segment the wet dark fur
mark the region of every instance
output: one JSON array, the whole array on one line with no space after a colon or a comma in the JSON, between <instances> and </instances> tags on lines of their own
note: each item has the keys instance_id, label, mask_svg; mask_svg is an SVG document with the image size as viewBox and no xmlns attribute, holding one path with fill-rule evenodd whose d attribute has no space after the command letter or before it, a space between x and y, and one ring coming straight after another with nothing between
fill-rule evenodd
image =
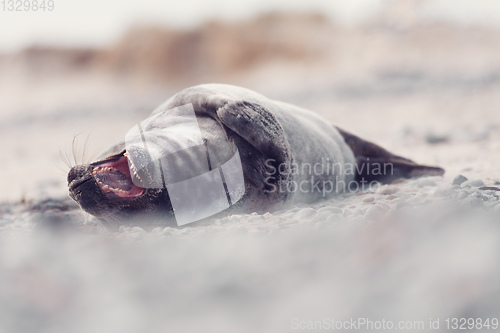
<instances>
[{"instance_id":1,"label":"wet dark fur","mask_svg":"<svg viewBox=\"0 0 500 333\"><path fill-rule=\"evenodd\" d=\"M391 153L385 149L375 144L360 138L337 127L338 132L343 136L344 140L353 152L358 166L358 170L362 170L362 172L356 174L355 179L358 182L364 180L368 182L375 181L385 184L401 178L409 178L425 176L442 176L444 172L443 168L420 165L408 159ZM392 165L392 173L380 175L367 173L367 170L373 170L373 166L388 163Z\"/></svg>"},{"instance_id":2,"label":"wet dark fur","mask_svg":"<svg viewBox=\"0 0 500 333\"><path fill-rule=\"evenodd\" d=\"M126 198L110 197L102 192L91 172L95 164L91 164L87 166L76 166L71 169L67 177L70 197L77 202L83 210L99 218L102 223L107 227L111 229L116 229L121 225L132 224L137 225L142 219L145 225L155 224L155 220L161 218L162 224L165 224L169 217L173 216L169 198L166 189L146 189L145 194L137 198ZM117 157L113 156L108 159L100 162L108 161Z\"/></svg>"}]
</instances>

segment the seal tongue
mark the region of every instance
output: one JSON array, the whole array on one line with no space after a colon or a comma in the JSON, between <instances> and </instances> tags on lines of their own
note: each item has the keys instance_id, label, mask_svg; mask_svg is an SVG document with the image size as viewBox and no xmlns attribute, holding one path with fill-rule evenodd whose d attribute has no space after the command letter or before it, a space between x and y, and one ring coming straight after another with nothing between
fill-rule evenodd
<instances>
[{"instance_id":1,"label":"seal tongue","mask_svg":"<svg viewBox=\"0 0 500 333\"><path fill-rule=\"evenodd\" d=\"M107 162L100 164L93 169L92 173L98 183L99 187L106 193L112 193L123 198L132 198L140 196L144 193L144 188L134 185L131 178L127 157L122 155L118 160Z\"/></svg>"}]
</instances>

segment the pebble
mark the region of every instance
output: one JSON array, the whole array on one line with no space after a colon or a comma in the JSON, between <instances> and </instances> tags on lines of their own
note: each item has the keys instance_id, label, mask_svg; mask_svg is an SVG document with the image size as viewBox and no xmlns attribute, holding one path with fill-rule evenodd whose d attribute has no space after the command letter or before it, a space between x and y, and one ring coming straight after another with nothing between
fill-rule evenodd
<instances>
[{"instance_id":1,"label":"pebble","mask_svg":"<svg viewBox=\"0 0 500 333\"><path fill-rule=\"evenodd\" d=\"M240 215L232 215L227 218L227 219L229 223L235 223L241 221L242 216Z\"/></svg>"},{"instance_id":2,"label":"pebble","mask_svg":"<svg viewBox=\"0 0 500 333\"><path fill-rule=\"evenodd\" d=\"M449 139L448 135L442 134L437 134L432 132L428 132L425 136L425 139L427 143L432 144L445 143L449 141Z\"/></svg>"},{"instance_id":3,"label":"pebble","mask_svg":"<svg viewBox=\"0 0 500 333\"><path fill-rule=\"evenodd\" d=\"M486 191L500 191L500 188L496 187L494 187L482 186L484 187L480 187L479 190Z\"/></svg>"},{"instance_id":4,"label":"pebble","mask_svg":"<svg viewBox=\"0 0 500 333\"><path fill-rule=\"evenodd\" d=\"M474 180L468 180L462 183L461 186L462 188L467 187L481 187L485 186L484 182L482 180L478 179Z\"/></svg>"},{"instance_id":5,"label":"pebble","mask_svg":"<svg viewBox=\"0 0 500 333\"><path fill-rule=\"evenodd\" d=\"M140 233L145 233L145 230L143 228L137 227L133 227L131 230L131 232Z\"/></svg>"},{"instance_id":6,"label":"pebble","mask_svg":"<svg viewBox=\"0 0 500 333\"><path fill-rule=\"evenodd\" d=\"M399 192L399 188L395 186L387 185L383 185L378 189L376 193L378 194L387 195L391 195L396 193Z\"/></svg>"},{"instance_id":7,"label":"pebble","mask_svg":"<svg viewBox=\"0 0 500 333\"><path fill-rule=\"evenodd\" d=\"M295 214L293 218L301 220L299 219L309 218L313 217L316 213L316 210L312 208L305 208L301 210L300 210Z\"/></svg>"},{"instance_id":8,"label":"pebble","mask_svg":"<svg viewBox=\"0 0 500 333\"><path fill-rule=\"evenodd\" d=\"M316 221L320 221L324 220L331 214L330 212L325 210L326 211L318 211L318 212L315 216L314 220Z\"/></svg>"},{"instance_id":9,"label":"pebble","mask_svg":"<svg viewBox=\"0 0 500 333\"><path fill-rule=\"evenodd\" d=\"M433 180L423 178L425 179L419 179L416 184L420 188L428 186L436 186L436 184Z\"/></svg>"},{"instance_id":10,"label":"pebble","mask_svg":"<svg viewBox=\"0 0 500 333\"><path fill-rule=\"evenodd\" d=\"M459 175L455 177L452 183L452 185L460 185L469 179L467 178L466 177L462 175Z\"/></svg>"},{"instance_id":11,"label":"pebble","mask_svg":"<svg viewBox=\"0 0 500 333\"><path fill-rule=\"evenodd\" d=\"M318 213L328 212L329 214L333 214L342 215L343 211L341 208L337 207L324 207L320 209L319 208Z\"/></svg>"},{"instance_id":12,"label":"pebble","mask_svg":"<svg viewBox=\"0 0 500 333\"><path fill-rule=\"evenodd\" d=\"M251 215L247 217L247 221L250 222L259 221L264 219L262 215Z\"/></svg>"},{"instance_id":13,"label":"pebble","mask_svg":"<svg viewBox=\"0 0 500 333\"><path fill-rule=\"evenodd\" d=\"M349 209L345 209L343 213L344 218L345 217L349 217L348 216L352 215L352 213Z\"/></svg>"}]
</instances>

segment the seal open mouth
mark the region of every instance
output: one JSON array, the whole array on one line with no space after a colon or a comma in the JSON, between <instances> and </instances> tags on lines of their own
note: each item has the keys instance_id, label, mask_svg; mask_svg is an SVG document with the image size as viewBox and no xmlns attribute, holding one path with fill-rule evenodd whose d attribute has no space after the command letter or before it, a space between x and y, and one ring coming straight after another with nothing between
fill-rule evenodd
<instances>
[{"instance_id":1,"label":"seal open mouth","mask_svg":"<svg viewBox=\"0 0 500 333\"><path fill-rule=\"evenodd\" d=\"M95 164L91 165L92 169L92 174L101 190L106 194L110 194L115 195L121 198L135 198L144 194L145 189L134 184L131 177L127 155L127 153L123 153L116 158Z\"/></svg>"}]
</instances>

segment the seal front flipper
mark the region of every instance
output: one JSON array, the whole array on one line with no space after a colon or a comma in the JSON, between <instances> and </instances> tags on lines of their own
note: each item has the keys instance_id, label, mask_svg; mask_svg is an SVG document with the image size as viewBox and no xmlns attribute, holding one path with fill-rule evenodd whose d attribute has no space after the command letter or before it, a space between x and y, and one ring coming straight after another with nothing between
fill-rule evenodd
<instances>
[{"instance_id":1,"label":"seal front flipper","mask_svg":"<svg viewBox=\"0 0 500 333\"><path fill-rule=\"evenodd\" d=\"M237 102L229 103L218 109L217 114L222 124L242 138L252 146L266 158L267 174L260 173L259 177L270 178L266 181L266 185L271 180L278 186L284 186L291 180L292 174L291 166L293 158L288 140L281 125L274 115L261 105L243 101ZM288 192L286 191L279 196L287 196Z\"/></svg>"},{"instance_id":2,"label":"seal front flipper","mask_svg":"<svg viewBox=\"0 0 500 333\"><path fill-rule=\"evenodd\" d=\"M383 183L389 183L400 178L408 178L426 176L442 176L445 172L442 168L429 166L420 165L408 159L398 156L375 144L362 139L337 127L344 140L354 153L356 161L356 175L355 180L359 182L364 180L368 182L375 181Z\"/></svg>"}]
</instances>

